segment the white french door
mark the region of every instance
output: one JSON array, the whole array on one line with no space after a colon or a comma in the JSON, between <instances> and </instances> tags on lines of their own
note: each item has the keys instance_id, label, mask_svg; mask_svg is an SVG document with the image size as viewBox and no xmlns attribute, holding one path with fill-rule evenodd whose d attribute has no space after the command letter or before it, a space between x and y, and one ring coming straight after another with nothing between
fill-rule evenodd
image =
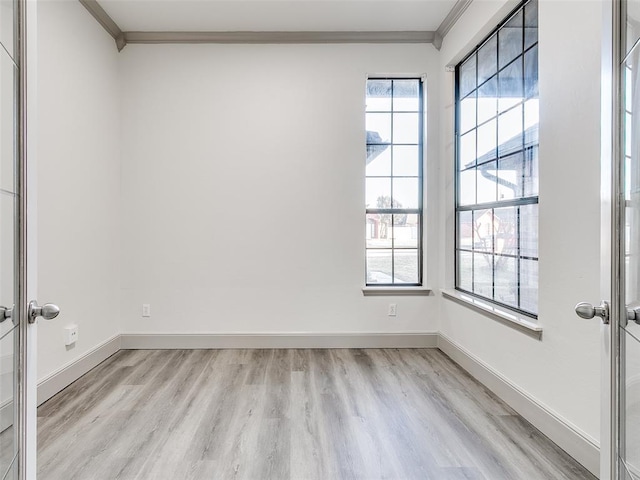
<instances>
[{"instance_id":1,"label":"white french door","mask_svg":"<svg viewBox=\"0 0 640 480\"><path fill-rule=\"evenodd\" d=\"M614 132L618 146L615 150L613 174L614 207L614 223L619 235L611 237L615 243L612 274L612 313L618 318L615 327L611 329L613 377L611 397L615 403L612 407L611 429L613 453L612 462L619 479L627 480L640 479L640 44L640 1L622 1L616 14L619 19L618 33L614 38L614 51L618 51L617 74L618 88L618 115L620 128Z\"/></svg>"},{"instance_id":2,"label":"white french door","mask_svg":"<svg viewBox=\"0 0 640 480\"><path fill-rule=\"evenodd\" d=\"M26 478L27 418L26 403L27 385L26 336L28 332L23 310L18 307L23 296L25 255L24 215L24 152L23 131L24 115L23 102L25 90L22 86L24 75L23 37L24 27L23 17L25 5L23 1L1 1L0 6L0 121L0 478L15 479Z\"/></svg>"},{"instance_id":3,"label":"white french door","mask_svg":"<svg viewBox=\"0 0 640 480\"><path fill-rule=\"evenodd\" d=\"M29 92L35 92L36 50L36 0L0 0L0 478L14 480L36 479L36 338L38 317L53 318L59 313L55 305L39 306L29 299L35 298L35 262L28 262L35 250L35 198L30 192L35 192L35 167L28 153L33 142L27 133L29 126L28 113L36 104Z\"/></svg>"},{"instance_id":4,"label":"white french door","mask_svg":"<svg viewBox=\"0 0 640 480\"><path fill-rule=\"evenodd\" d=\"M603 243L603 298L611 299L593 312L603 318L603 371L601 469L601 478L615 480L640 480L640 0L613 0L604 5L610 7L605 16L605 22L609 21L610 29L605 27L605 36L610 34L610 43L606 37L603 52Z\"/></svg>"}]
</instances>

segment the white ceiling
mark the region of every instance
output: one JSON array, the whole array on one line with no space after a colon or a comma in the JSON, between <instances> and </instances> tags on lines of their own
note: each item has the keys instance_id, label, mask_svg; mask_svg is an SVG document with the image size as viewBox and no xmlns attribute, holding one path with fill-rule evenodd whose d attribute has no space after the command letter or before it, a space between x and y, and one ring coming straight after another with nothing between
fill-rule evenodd
<instances>
[{"instance_id":1,"label":"white ceiling","mask_svg":"<svg viewBox=\"0 0 640 480\"><path fill-rule=\"evenodd\" d=\"M123 31L413 31L435 31L456 3L456 0L287 0L283 1L261 0L99 0L100 4Z\"/></svg>"}]
</instances>

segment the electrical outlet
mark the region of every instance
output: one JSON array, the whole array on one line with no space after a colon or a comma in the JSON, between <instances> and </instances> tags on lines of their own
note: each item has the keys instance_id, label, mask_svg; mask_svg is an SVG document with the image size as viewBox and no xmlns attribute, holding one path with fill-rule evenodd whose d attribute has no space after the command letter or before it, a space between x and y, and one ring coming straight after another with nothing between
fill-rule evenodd
<instances>
[{"instance_id":1,"label":"electrical outlet","mask_svg":"<svg viewBox=\"0 0 640 480\"><path fill-rule=\"evenodd\" d=\"M142 317L150 317L151 315L151 313L150 304L143 304L142 307Z\"/></svg>"},{"instance_id":2,"label":"electrical outlet","mask_svg":"<svg viewBox=\"0 0 640 480\"><path fill-rule=\"evenodd\" d=\"M397 310L397 304L389 304L388 311L388 316L396 316Z\"/></svg>"},{"instance_id":3,"label":"electrical outlet","mask_svg":"<svg viewBox=\"0 0 640 480\"><path fill-rule=\"evenodd\" d=\"M74 324L73 325L69 325L64 328L65 340L65 345L68 346L74 344L78 339L78 326Z\"/></svg>"}]
</instances>

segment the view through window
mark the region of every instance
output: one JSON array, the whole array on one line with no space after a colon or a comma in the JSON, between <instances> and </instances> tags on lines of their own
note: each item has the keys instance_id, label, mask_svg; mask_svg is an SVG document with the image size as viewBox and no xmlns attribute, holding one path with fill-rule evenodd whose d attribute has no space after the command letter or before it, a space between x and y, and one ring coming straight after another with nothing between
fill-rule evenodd
<instances>
[{"instance_id":1,"label":"view through window","mask_svg":"<svg viewBox=\"0 0 640 480\"><path fill-rule=\"evenodd\" d=\"M538 272L538 41L537 0L532 0L523 4L476 49L456 67L456 136L457 140L456 263L456 288L532 315L537 315Z\"/></svg>"},{"instance_id":2,"label":"view through window","mask_svg":"<svg viewBox=\"0 0 640 480\"><path fill-rule=\"evenodd\" d=\"M389 79L381 78L367 80L366 97L366 285L422 285L422 190L423 118L422 82L420 78Z\"/></svg>"}]
</instances>

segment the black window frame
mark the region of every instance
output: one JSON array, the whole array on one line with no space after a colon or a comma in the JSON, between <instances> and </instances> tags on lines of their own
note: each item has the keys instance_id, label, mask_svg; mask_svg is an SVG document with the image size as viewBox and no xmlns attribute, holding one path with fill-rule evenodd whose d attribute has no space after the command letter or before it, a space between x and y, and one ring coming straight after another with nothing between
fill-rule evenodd
<instances>
[{"instance_id":1,"label":"black window frame","mask_svg":"<svg viewBox=\"0 0 640 480\"><path fill-rule=\"evenodd\" d=\"M425 133L424 76L369 76L366 82L379 80L386 81L416 81L418 85L418 116L419 120L418 147L418 208L393 208L393 202L390 208L365 208L365 220L369 214L383 214L392 215L391 224L393 228L393 215L418 215L417 248L399 248L394 246L393 232L391 248L372 248L367 246L367 242L365 238L365 287L391 287L395 288L412 287L419 287L423 285L423 262L424 216L424 163ZM391 275L392 283L368 282L368 272L367 251L376 249L385 250L391 250L392 266ZM412 250L417 250L417 282L395 282L395 257L394 252L401 249ZM391 130L393 133L393 114L405 112L403 110L395 111L393 107L393 93L391 111L369 111L365 113L389 113L391 117ZM393 152L391 158L391 169L389 177L391 181L391 197L393 200L393 178L403 178L403 176L393 176ZM393 136L389 145L392 149L396 145L405 145L401 143L393 143ZM366 149L375 144L369 143L367 138ZM365 171L365 178L376 178L368 176ZM412 111L406 113L416 113Z\"/></svg>"},{"instance_id":2,"label":"black window frame","mask_svg":"<svg viewBox=\"0 0 640 480\"><path fill-rule=\"evenodd\" d=\"M524 138L526 134L524 127L524 107L527 97L524 85L526 75L524 66L525 54L538 48L537 22L535 42L526 45L525 7L532 4L538 10L538 0L524 0L512 11L474 48L455 67L455 110L455 164L454 187L455 193L454 240L455 244L454 249L455 289L487 302L535 319L538 317L538 305L536 301L536 311L529 311L521 308L521 259L534 260L539 264L539 251L536 257L521 256L521 241L520 206L539 204L539 189L535 195L524 196L524 189L521 197L501 201L498 197L494 202L478 203L478 197L473 204L461 205L461 197L460 178L463 171L461 167L461 139L464 134L487 124L495 118L496 124L496 138L498 134L498 120L501 114L510 111L510 107L501 112L497 110L496 115L482 122L478 122L476 101L476 120L473 128L461 132L461 101L473 92L477 92L482 86L492 81L495 75L491 75L480 84L479 79L477 53L496 37L496 80L501 71L507 70L518 58L522 57L523 67L522 73L523 91L522 103L523 111L522 150L510 151L508 155L522 154L522 164L533 149L539 166L539 140L534 145L526 146ZM475 244L469 249L461 248L460 226L460 212L472 212L472 220L474 211L489 210L494 217L495 210L504 207L515 207L517 227L517 255L504 255L516 259L516 265L518 282L517 286L518 306L511 305L495 299L496 282L495 249L495 229L493 234L492 247L492 297L485 296L474 291L475 275L475 267L472 267L471 291L461 287L460 272L460 252L470 252L475 255ZM497 34L521 11L523 16L522 43L519 54L500 66L499 44ZM462 65L476 54L475 76L476 86L461 98L460 92L461 86L460 72ZM500 143L496 140L495 159L489 159L486 163L499 162L501 158L499 153ZM475 152L475 167L477 174L481 165ZM501 99L498 86L497 100ZM540 98L537 93L533 98ZM496 186L500 183L496 179Z\"/></svg>"}]
</instances>

